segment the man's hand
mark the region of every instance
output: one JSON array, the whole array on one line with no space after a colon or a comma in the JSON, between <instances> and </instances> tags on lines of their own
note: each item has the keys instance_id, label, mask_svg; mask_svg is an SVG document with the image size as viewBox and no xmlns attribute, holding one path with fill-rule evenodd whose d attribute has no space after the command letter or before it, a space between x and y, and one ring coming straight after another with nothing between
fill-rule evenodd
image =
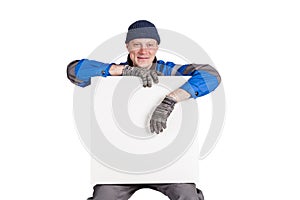
<instances>
[{"instance_id":1,"label":"man's hand","mask_svg":"<svg viewBox=\"0 0 300 200\"><path fill-rule=\"evenodd\" d=\"M122 75L125 76L137 76L141 78L143 83L143 86L146 87L151 87L152 85L152 80L154 83L158 83L159 82L158 78L159 72L157 72L153 70L149 70L144 68L138 67L132 67L127 65L123 70Z\"/></svg>"},{"instance_id":2,"label":"man's hand","mask_svg":"<svg viewBox=\"0 0 300 200\"><path fill-rule=\"evenodd\" d=\"M162 102L157 106L152 115L150 122L150 129L152 133L154 132L158 134L158 133L163 131L163 129L166 129L166 125L167 119L173 110L176 103L175 99L171 97L167 96L166 96Z\"/></svg>"}]
</instances>

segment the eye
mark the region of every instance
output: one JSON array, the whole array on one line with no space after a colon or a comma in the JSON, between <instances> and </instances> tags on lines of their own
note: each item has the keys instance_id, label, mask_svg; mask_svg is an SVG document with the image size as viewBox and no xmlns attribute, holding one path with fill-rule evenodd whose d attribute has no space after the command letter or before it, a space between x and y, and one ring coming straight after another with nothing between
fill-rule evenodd
<instances>
[{"instance_id":1,"label":"eye","mask_svg":"<svg viewBox=\"0 0 300 200\"><path fill-rule=\"evenodd\" d=\"M147 46L147 48L152 49L156 48L157 47L156 43L148 43Z\"/></svg>"},{"instance_id":2,"label":"eye","mask_svg":"<svg viewBox=\"0 0 300 200\"><path fill-rule=\"evenodd\" d=\"M135 47L139 47L141 45L138 43L134 43L133 46Z\"/></svg>"}]
</instances>

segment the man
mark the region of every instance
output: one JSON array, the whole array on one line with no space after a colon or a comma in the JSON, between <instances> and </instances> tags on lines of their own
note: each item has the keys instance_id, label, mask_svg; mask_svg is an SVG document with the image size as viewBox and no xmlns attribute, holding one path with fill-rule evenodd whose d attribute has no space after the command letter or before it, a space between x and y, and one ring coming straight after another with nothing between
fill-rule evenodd
<instances>
[{"instance_id":1,"label":"man","mask_svg":"<svg viewBox=\"0 0 300 200\"><path fill-rule=\"evenodd\" d=\"M151 87L153 83L159 83L158 76L170 76L174 75L185 76L192 76L189 80L179 88L166 95L163 99L161 103L157 106L152 114L150 121L150 131L158 134L167 128L167 120L173 110L175 105L180 102L192 98L198 98L211 92L220 84L221 78L217 71L209 65L205 64L195 64L177 65L172 62L157 61L156 55L160 42L160 38L156 28L151 22L144 20L139 20L129 26L125 42L128 53L127 62L119 64L108 64L88 59L76 60L70 63L67 70L68 78L75 84L79 86L84 87L89 85L91 77L96 76L136 76L141 78L144 87ZM89 199L98 200L128 200L134 192L142 188L150 188L161 192L167 196L172 200L200 200L204 199L201 191L197 189L194 183L173 183L169 184L103 184L95 186L93 196Z\"/></svg>"}]
</instances>

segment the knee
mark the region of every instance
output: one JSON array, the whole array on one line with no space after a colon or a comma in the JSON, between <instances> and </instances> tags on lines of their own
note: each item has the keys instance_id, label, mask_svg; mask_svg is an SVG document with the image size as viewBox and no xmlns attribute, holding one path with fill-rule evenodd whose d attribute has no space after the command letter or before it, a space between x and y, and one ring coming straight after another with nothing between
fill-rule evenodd
<instances>
[{"instance_id":1,"label":"knee","mask_svg":"<svg viewBox=\"0 0 300 200\"><path fill-rule=\"evenodd\" d=\"M115 185L97 185L95 186L94 187L93 200L104 200L102 199L109 200L113 200L117 199L117 197L120 193L121 192L121 188Z\"/></svg>"},{"instance_id":2,"label":"knee","mask_svg":"<svg viewBox=\"0 0 300 200\"><path fill-rule=\"evenodd\" d=\"M202 191L200 189L196 188L199 199L200 200L204 200L204 197Z\"/></svg>"},{"instance_id":3,"label":"knee","mask_svg":"<svg viewBox=\"0 0 300 200\"><path fill-rule=\"evenodd\" d=\"M199 200L199 197L194 193L190 193L186 191L182 191L178 190L178 191L173 193L172 196L172 200L174 199L175 200Z\"/></svg>"},{"instance_id":4,"label":"knee","mask_svg":"<svg viewBox=\"0 0 300 200\"><path fill-rule=\"evenodd\" d=\"M177 184L179 185L174 185L174 187L170 188L170 190L168 192L171 199L178 200L203 200L202 192L199 190L199 191L197 189L194 184ZM200 191L200 193L198 192Z\"/></svg>"}]
</instances>

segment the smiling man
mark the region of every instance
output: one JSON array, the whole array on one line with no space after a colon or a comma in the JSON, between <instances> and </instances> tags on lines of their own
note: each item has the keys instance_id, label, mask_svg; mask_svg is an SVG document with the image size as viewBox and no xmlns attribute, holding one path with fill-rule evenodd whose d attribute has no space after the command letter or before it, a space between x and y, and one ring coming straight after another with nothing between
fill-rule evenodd
<instances>
[{"instance_id":1,"label":"smiling man","mask_svg":"<svg viewBox=\"0 0 300 200\"><path fill-rule=\"evenodd\" d=\"M140 39L135 39L126 44L126 46L129 52L130 58L135 66L144 67L142 68L150 69L151 66L156 54L158 47L157 41L153 39L142 38Z\"/></svg>"},{"instance_id":2,"label":"smiling man","mask_svg":"<svg viewBox=\"0 0 300 200\"><path fill-rule=\"evenodd\" d=\"M129 26L125 42L127 49L129 53L126 62L120 64L108 63L103 63L98 61L85 59L72 61L68 66L67 71L68 78L75 84L81 87L85 87L90 85L91 77L96 76L100 76L104 77L111 76L136 76L141 78L144 87L151 87L153 82L158 84L159 80L158 76L192 76L189 80L179 88L162 97L161 103L155 108L150 120L150 129L152 133L160 134L167 126L167 120L173 110L175 105L180 102L192 98L197 98L205 95L215 90L220 83L221 79L219 73L211 66L207 64L191 64L179 65L172 62L166 62L156 59L156 54L158 50L160 42L160 37L156 28L151 22L144 20L139 20ZM168 183L146 184L101 184L95 185L94 190L93 197L88 198L94 200L128 200L135 191L142 188L150 188L161 192L167 196L172 200L204 200L202 193L194 183Z\"/></svg>"}]
</instances>

